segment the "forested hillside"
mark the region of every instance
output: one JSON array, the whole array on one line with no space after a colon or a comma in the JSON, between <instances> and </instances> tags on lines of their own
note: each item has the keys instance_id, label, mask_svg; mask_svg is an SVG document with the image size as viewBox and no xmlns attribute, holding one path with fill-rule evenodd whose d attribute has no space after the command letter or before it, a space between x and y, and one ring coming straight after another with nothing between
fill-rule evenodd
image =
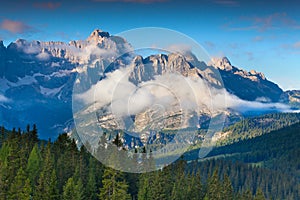
<instances>
[{"instance_id":1,"label":"forested hillside","mask_svg":"<svg viewBox=\"0 0 300 200\"><path fill-rule=\"evenodd\" d=\"M292 125L296 123L300 122L300 113L272 113L256 117L252 117L244 119L224 129L222 132L227 133L227 137L220 141L218 145L225 145L240 141L246 139L253 138L270 132L276 130Z\"/></svg>"},{"instance_id":2,"label":"forested hillside","mask_svg":"<svg viewBox=\"0 0 300 200\"><path fill-rule=\"evenodd\" d=\"M225 169L233 181L233 186L237 191L243 182L243 187L261 187L268 198L277 199L300 199L300 161L299 157L300 153L300 123L295 124L251 139L243 140L229 145L217 147L212 150L205 159L207 160L198 165L210 165L215 162L217 163L224 162L223 164L214 164L222 168L224 167L224 163L231 162L235 163L233 168L229 167L225 167ZM184 156L189 160L197 159L197 151L191 151ZM243 170L235 168L240 165L247 167Z\"/></svg>"},{"instance_id":3,"label":"forested hillside","mask_svg":"<svg viewBox=\"0 0 300 200\"><path fill-rule=\"evenodd\" d=\"M26 131L16 130L8 131L2 126L0 144L0 199L75 199L157 199L221 199L233 199L256 200L268 198L277 199L297 199L299 193L296 180L281 171L267 169L229 160L217 159L189 162L182 158L173 164L155 172L140 174L123 173L103 165L90 155L85 146L77 147L75 141L70 139L67 134L62 134L54 141L40 141L37 136L37 129L34 125L32 130L28 126ZM113 146L121 146L120 140L116 139L113 143L107 144Z\"/></svg>"}]
</instances>

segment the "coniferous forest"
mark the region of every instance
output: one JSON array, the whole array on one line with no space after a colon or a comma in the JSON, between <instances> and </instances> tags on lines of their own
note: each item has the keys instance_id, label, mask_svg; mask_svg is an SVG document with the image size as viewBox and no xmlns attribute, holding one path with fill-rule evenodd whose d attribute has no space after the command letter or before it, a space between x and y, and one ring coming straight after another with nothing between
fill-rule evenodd
<instances>
[{"instance_id":1,"label":"coniferous forest","mask_svg":"<svg viewBox=\"0 0 300 200\"><path fill-rule=\"evenodd\" d=\"M129 199L154 199L161 200L165 199L226 200L238 199L245 200L278 199L299 199L299 179L281 170L258 166L232 159L213 158L200 161L186 161L184 156L172 164L160 170L141 174L125 173L107 167L103 165L89 153L85 146L77 147L75 140L70 138L67 134L62 134L54 141L39 140L37 127L35 125L31 128L28 124L26 130L17 129L7 130L3 126L1 129L0 148L0 199L23 199L46 199L83 200L106 199L116 200ZM299 128L299 124L294 129L281 131L281 135ZM112 145L120 145L119 140L115 141ZM281 159L289 159L289 154ZM293 171L299 171L299 166Z\"/></svg>"}]
</instances>

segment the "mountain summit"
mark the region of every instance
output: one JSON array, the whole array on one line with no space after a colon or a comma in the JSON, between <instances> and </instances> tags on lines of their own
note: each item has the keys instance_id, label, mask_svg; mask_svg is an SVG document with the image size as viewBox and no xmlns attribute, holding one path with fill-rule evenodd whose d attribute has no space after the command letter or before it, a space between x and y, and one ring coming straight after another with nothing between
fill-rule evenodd
<instances>
[{"instance_id":1,"label":"mountain summit","mask_svg":"<svg viewBox=\"0 0 300 200\"><path fill-rule=\"evenodd\" d=\"M50 133L53 137L58 133L64 131L65 128L72 124L72 89L77 75L81 73L91 73L97 76L91 83L96 83L107 72L113 71L121 66L131 65L133 70L129 77L130 81L136 84L154 79L156 77L164 74L169 71L176 71L186 77L198 77L207 81L212 85L217 86L223 84L213 77L213 71L218 69L223 80L224 84L226 90L231 93L242 99L252 101L259 99L264 99L271 102L279 102L284 93L276 84L270 81L261 73L254 71L248 72L233 66L227 57L214 59L210 65L198 60L193 54L182 55L177 53L166 55L162 54L149 56L145 58L138 55L131 55L124 58L115 59L119 55L130 52L131 48L125 39L117 36L113 36L106 32L99 29L95 29L86 40L71 41L68 43L53 41L46 42L42 41L36 41L18 40L5 47L2 41L0 43L0 95L7 101L0 101L0 121L7 127L18 127L28 123L32 124L35 123L39 124L41 134L45 133L44 138L48 138ZM107 62L111 63L107 69L105 69ZM286 96L285 100L289 101ZM13 117L10 113L14 113ZM42 117L39 113L43 113Z\"/></svg>"},{"instance_id":2,"label":"mountain summit","mask_svg":"<svg viewBox=\"0 0 300 200\"><path fill-rule=\"evenodd\" d=\"M92 42L98 43L101 39L110 37L110 34L107 32L105 32L99 29L97 29L93 31L87 39L87 41Z\"/></svg>"}]
</instances>

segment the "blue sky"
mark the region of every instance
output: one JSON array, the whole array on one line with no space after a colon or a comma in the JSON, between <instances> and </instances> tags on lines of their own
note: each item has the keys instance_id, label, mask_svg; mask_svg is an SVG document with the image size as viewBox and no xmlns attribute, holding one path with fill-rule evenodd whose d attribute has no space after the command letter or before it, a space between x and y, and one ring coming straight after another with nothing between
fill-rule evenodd
<instances>
[{"instance_id":1,"label":"blue sky","mask_svg":"<svg viewBox=\"0 0 300 200\"><path fill-rule=\"evenodd\" d=\"M190 1L172 0L86 0L60 1L26 1L17 0L0 5L0 38L6 45L19 38L31 40L55 40L64 41L84 39L95 29L99 28L114 34L130 29L142 27L160 27L172 29L186 34L201 44L211 56L227 56L234 65L247 70L253 69L263 72L267 78L277 83L284 89L300 89L300 19L299 8L300 4L295 1L262 1L209 0Z\"/></svg>"}]
</instances>

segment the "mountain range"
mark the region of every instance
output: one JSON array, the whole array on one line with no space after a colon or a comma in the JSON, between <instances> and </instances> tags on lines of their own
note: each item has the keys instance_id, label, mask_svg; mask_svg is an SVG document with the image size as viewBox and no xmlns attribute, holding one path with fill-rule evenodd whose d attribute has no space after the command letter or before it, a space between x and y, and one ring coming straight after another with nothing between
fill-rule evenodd
<instances>
[{"instance_id":1,"label":"mountain range","mask_svg":"<svg viewBox=\"0 0 300 200\"><path fill-rule=\"evenodd\" d=\"M190 52L151 55L143 57L132 52L132 48L125 38L111 35L96 28L86 40L71 41L68 43L52 41L48 42L36 41L28 41L19 39L5 47L2 40L0 43L0 122L8 128L21 127L25 124L38 124L42 138L55 138L59 133L70 130L74 125L72 110L72 96L75 82L86 82L85 87L89 87L112 76L113 73L128 65L131 70L128 76L128 81L136 86L149 82L171 73L176 73L185 77L204 80L210 86L217 89L225 88L227 93L236 97L243 102L270 103L268 112L278 111L272 106L280 103L290 105L293 109L300 106L300 91L284 91L275 83L268 80L263 73L253 70L249 72L233 66L227 57L212 59L211 63L206 63L200 60ZM156 124L161 120L167 123L166 128L177 127L178 116L184 115L178 110L166 110L162 111L156 108L135 112L132 120L135 125L135 131L141 130L150 124ZM97 111L99 124L104 128L112 129L118 121L105 110L106 105ZM162 119L154 117L162 113L166 116ZM199 117L199 112L197 113L184 113ZM145 121L145 115L153 117ZM221 79L215 76L217 71ZM78 90L85 90L89 88L81 88ZM125 123L123 126L132 126ZM176 107L175 103L172 107Z\"/></svg>"}]
</instances>

